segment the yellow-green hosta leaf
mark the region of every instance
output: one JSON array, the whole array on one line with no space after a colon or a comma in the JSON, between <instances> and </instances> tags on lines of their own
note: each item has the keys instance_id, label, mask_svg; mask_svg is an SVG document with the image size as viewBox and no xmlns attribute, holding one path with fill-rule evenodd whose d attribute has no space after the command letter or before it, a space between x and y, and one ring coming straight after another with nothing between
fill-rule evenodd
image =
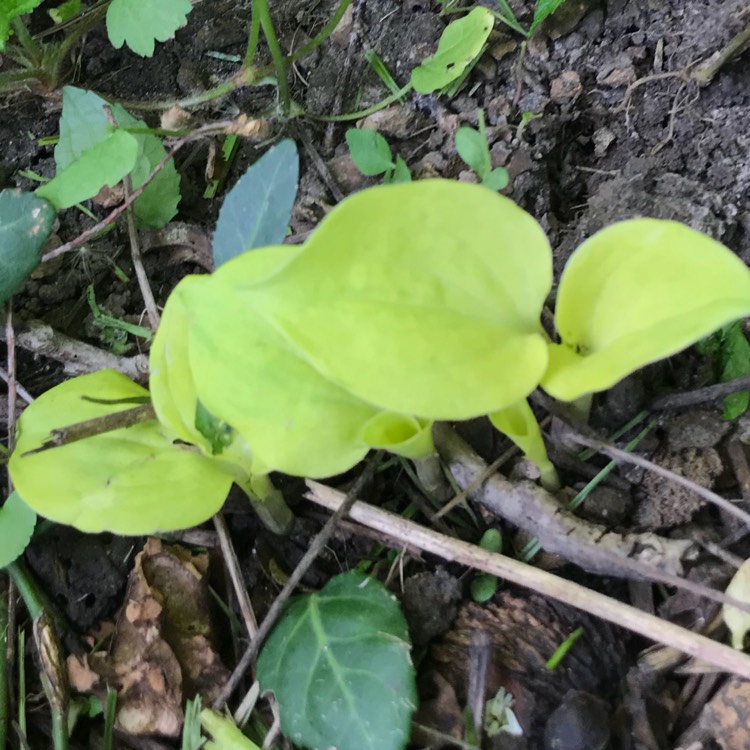
<instances>
[{"instance_id":1,"label":"yellow-green hosta leaf","mask_svg":"<svg viewBox=\"0 0 750 750\"><path fill-rule=\"evenodd\" d=\"M500 409L526 397L536 386L547 365L547 343L538 320L551 284L551 255L546 237L536 221L511 201L480 186L440 179L370 188L344 200L322 221L297 258L266 282L243 291L240 281L236 287L246 303L281 332L320 373L355 396L382 409L429 419L465 419Z\"/></svg>"},{"instance_id":2,"label":"yellow-green hosta leaf","mask_svg":"<svg viewBox=\"0 0 750 750\"><path fill-rule=\"evenodd\" d=\"M111 370L104 370L62 383L44 394L27 408L20 419L17 443L9 463L11 477L20 495L37 513L60 523L68 524L87 532L110 531L121 534L144 534L190 527L206 520L220 509L233 480L216 461L203 456L194 448L172 443L164 436L157 421L144 422L31 455L23 455L37 448L48 439L51 430L132 407L132 403L97 403L85 399L94 398L108 401L148 396L148 392L121 374Z\"/></svg>"},{"instance_id":3,"label":"yellow-green hosta leaf","mask_svg":"<svg viewBox=\"0 0 750 750\"><path fill-rule=\"evenodd\" d=\"M342 472L358 462L367 453L367 446L358 439L361 426L376 413L375 409L324 378L263 318L246 305L238 294L226 285L213 284L204 286L176 287L166 307L180 299L192 317L188 333L190 367L200 401L214 416L231 424L248 443L254 455L265 468L295 475L322 477ZM227 268L255 255L253 251L227 263Z\"/></svg>"},{"instance_id":4,"label":"yellow-green hosta leaf","mask_svg":"<svg viewBox=\"0 0 750 750\"><path fill-rule=\"evenodd\" d=\"M424 458L431 455L436 451L432 437L432 422L414 417L386 412L379 412L364 425L361 432L361 438L364 443L373 448L387 450L392 453L413 459Z\"/></svg>"},{"instance_id":5,"label":"yellow-green hosta leaf","mask_svg":"<svg viewBox=\"0 0 750 750\"><path fill-rule=\"evenodd\" d=\"M704 235L676 222L652 219L635 219L615 224L599 232L583 243L572 255L562 275L557 299L556 325L563 344L550 346L550 364L541 384L550 395L570 402L585 394L605 390L638 368L678 352L727 323L750 314L750 270L726 247Z\"/></svg>"}]
</instances>

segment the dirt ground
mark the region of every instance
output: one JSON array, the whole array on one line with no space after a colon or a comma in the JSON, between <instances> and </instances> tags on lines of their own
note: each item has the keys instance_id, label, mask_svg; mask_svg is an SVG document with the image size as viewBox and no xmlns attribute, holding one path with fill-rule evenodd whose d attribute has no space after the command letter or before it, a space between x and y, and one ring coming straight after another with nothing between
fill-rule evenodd
<instances>
[{"instance_id":1,"label":"dirt ground","mask_svg":"<svg viewBox=\"0 0 750 750\"><path fill-rule=\"evenodd\" d=\"M505 193L539 220L551 240L557 274L579 241L614 221L642 215L677 220L712 236L750 263L750 56L737 55L701 86L691 74L750 23L746 0L568 0L522 52L521 36L497 22L486 55L454 97L414 95L368 119L407 163L415 177L472 178L453 146L456 129L484 112L493 165L507 167L511 180ZM402 582L392 581L408 616L419 658L420 696L419 724L462 738L475 632L489 633L493 651L485 694L491 698L501 687L513 695L524 737L485 737L484 748L750 750L750 686L664 652L646 651L649 642L585 614L506 584L487 606L471 602L467 570L426 556L405 561ZM353 111L380 100L388 93L363 58L366 50L376 50L399 86L407 81L412 68L434 51L446 19L430 0L355 0L354 10L330 43L293 67L292 94L308 115L287 123L272 117L273 132L297 139L302 159L300 191L292 222L292 235L305 234L338 200L330 182L345 196L377 180L361 177L348 155L343 126L322 124L314 116ZM243 55L249 7L247 0L198 2L188 24L150 60L111 47L101 31L89 34L66 80L111 98L144 107L135 113L157 123L148 103L192 96L235 73L239 64L206 54ZM581 506L581 516L619 534L650 532L693 545L680 570L692 581L724 590L737 562L749 557L747 538L735 521L669 481L623 465ZM72 642L117 618L134 558L145 540L86 535L56 526L46 531L27 551L27 564L69 623ZM137 322L143 311L136 281L122 282L112 271L112 259L132 278L125 230L34 274L14 303L17 319L41 319L62 333L103 348L113 345L93 323L84 294L93 282L98 302L113 315ZM653 461L732 498L748 498L744 446L749 424L744 417L731 424L721 420L721 403L712 402L664 414L638 450ZM302 500L302 481L280 477L277 482L300 517L294 533L281 541L262 529L240 498L231 496L225 512L255 609L261 618L326 517ZM681 625L724 639L723 626L711 627L719 606L671 586L655 585L573 561L561 549L541 554L534 563ZM182 181L179 239L159 241L146 256L146 270L161 304L180 277L205 270L185 231L207 241L222 199L204 199L206 144L177 159ZM17 93L0 99L0 187L34 187L18 170L53 174L52 147L38 145L38 138L56 134L62 98L58 91ZM712 384L717 376L711 360L690 351L635 375L596 400L592 424L610 436L658 396ZM385 576L389 564L373 552L378 543L346 524L304 580L316 588L335 573L371 558ZM271 4L284 50L296 49L325 23L335 4L326 0L280 0ZM270 110L274 91L269 86L239 91L194 111L204 121ZM399 512L419 494L399 464L379 473L367 495ZM18 381L36 396L63 378L61 363L20 349ZM467 425L462 434L488 463L508 448L485 423ZM551 453L573 495L604 464L595 457L584 467L555 450ZM507 554L521 551L531 531L480 506L482 522L505 529ZM587 631L559 669L546 669L548 655L579 625ZM243 143L228 178L229 186L263 152L256 145ZM74 747L98 747L100 730L93 720L81 722L72 739ZM122 735L123 747L178 747L168 740ZM56 233L64 242L79 232L82 219L67 212ZM212 551L213 583L230 600L217 549ZM531 0L510 3L525 24L533 11ZM180 537L213 548L212 530ZM220 656L231 670L241 645L224 648ZM414 733L415 747L449 744ZM343 489L358 475L356 470L332 482ZM477 542L476 530L452 529Z\"/></svg>"}]
</instances>

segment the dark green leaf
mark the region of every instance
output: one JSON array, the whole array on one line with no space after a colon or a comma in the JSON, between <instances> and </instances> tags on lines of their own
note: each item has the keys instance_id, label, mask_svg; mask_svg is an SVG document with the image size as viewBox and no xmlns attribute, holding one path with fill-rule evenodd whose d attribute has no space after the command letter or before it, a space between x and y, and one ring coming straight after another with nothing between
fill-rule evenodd
<instances>
[{"instance_id":1,"label":"dark green leaf","mask_svg":"<svg viewBox=\"0 0 750 750\"><path fill-rule=\"evenodd\" d=\"M15 490L8 498L0 510L0 568L9 564L22 554L29 542L33 533L37 518L36 514L22 499Z\"/></svg>"},{"instance_id":2,"label":"dark green leaf","mask_svg":"<svg viewBox=\"0 0 750 750\"><path fill-rule=\"evenodd\" d=\"M273 690L279 702L283 732L294 742L318 750L335 747L339 750L400 750L408 743L411 718L416 700L414 670L410 660L407 627L396 600L379 583L355 571L333 578L320 593L299 598L290 605L273 631L258 660L257 674L262 690Z\"/></svg>"},{"instance_id":3,"label":"dark green leaf","mask_svg":"<svg viewBox=\"0 0 750 750\"><path fill-rule=\"evenodd\" d=\"M268 151L250 167L227 195L220 211L213 239L213 256L216 267L250 249L281 244L286 235L296 194L299 169L299 158L295 142L287 138Z\"/></svg>"},{"instance_id":4,"label":"dark green leaf","mask_svg":"<svg viewBox=\"0 0 750 750\"><path fill-rule=\"evenodd\" d=\"M0 304L4 303L22 284L27 276L37 265L40 259L41 249L50 233L55 219L55 210L49 202L30 193L24 193L18 190L7 189L0 192Z\"/></svg>"},{"instance_id":5,"label":"dark green leaf","mask_svg":"<svg viewBox=\"0 0 750 750\"><path fill-rule=\"evenodd\" d=\"M746 375L750 374L750 346L743 330L742 322L738 321L727 327L724 332L723 339L721 381L725 382ZM750 404L750 391L744 391L728 395L724 400L723 419L732 420L744 414Z\"/></svg>"},{"instance_id":6,"label":"dark green leaf","mask_svg":"<svg viewBox=\"0 0 750 750\"><path fill-rule=\"evenodd\" d=\"M346 139L352 159L362 174L366 176L376 176L395 168L390 148L385 138L377 132L366 128L361 129L351 128L346 131Z\"/></svg>"}]
</instances>

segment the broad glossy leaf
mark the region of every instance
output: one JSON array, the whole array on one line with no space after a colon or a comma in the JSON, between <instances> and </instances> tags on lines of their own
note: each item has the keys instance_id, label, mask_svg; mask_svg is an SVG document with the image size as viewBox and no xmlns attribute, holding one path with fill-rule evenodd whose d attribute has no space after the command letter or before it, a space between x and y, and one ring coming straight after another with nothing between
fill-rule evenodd
<instances>
[{"instance_id":1,"label":"broad glossy leaf","mask_svg":"<svg viewBox=\"0 0 750 750\"><path fill-rule=\"evenodd\" d=\"M444 31L439 41L437 52L434 56L425 60L412 71L411 80L415 90L420 93L428 94L446 86L461 76L465 69L481 51L489 36L494 24L494 19L488 8L476 7L465 16L450 23Z\"/></svg>"},{"instance_id":2,"label":"broad glossy leaf","mask_svg":"<svg viewBox=\"0 0 750 750\"><path fill-rule=\"evenodd\" d=\"M10 22L16 17L29 12L41 4L43 0L0 0L0 52L4 51L6 42L10 35Z\"/></svg>"},{"instance_id":3,"label":"broad glossy leaf","mask_svg":"<svg viewBox=\"0 0 750 750\"><path fill-rule=\"evenodd\" d=\"M640 367L678 352L725 324L750 314L750 270L726 247L704 235L676 222L652 219L635 219L615 224L599 232L581 245L570 258L561 278L556 307L556 325L563 343L550 346L550 366L541 383L550 395L568 402L588 393L605 390Z\"/></svg>"},{"instance_id":4,"label":"broad glossy leaf","mask_svg":"<svg viewBox=\"0 0 750 750\"><path fill-rule=\"evenodd\" d=\"M32 194L13 189L0 190L0 305L4 304L10 296L18 290L28 275L39 264L42 248L52 230L56 214L52 205L47 201Z\"/></svg>"},{"instance_id":5,"label":"broad glossy leaf","mask_svg":"<svg viewBox=\"0 0 750 750\"><path fill-rule=\"evenodd\" d=\"M107 12L106 25L110 41L114 47L119 49L124 43L137 54L143 57L153 56L156 41L165 41L172 38L177 30L186 25L188 15L192 9L191 0L112 0Z\"/></svg>"},{"instance_id":6,"label":"broad glossy leaf","mask_svg":"<svg viewBox=\"0 0 750 750\"><path fill-rule=\"evenodd\" d=\"M320 373L355 396L384 410L431 419L464 419L494 411L521 400L536 387L547 363L547 344L538 319L551 283L551 255L545 235L535 220L509 200L482 187L445 180L432 180L370 188L346 199L324 219L294 261L267 282L247 290L242 299L275 327Z\"/></svg>"},{"instance_id":7,"label":"broad glossy leaf","mask_svg":"<svg viewBox=\"0 0 750 750\"><path fill-rule=\"evenodd\" d=\"M255 250L226 263L205 285L178 285L166 305L182 304L190 317L188 343L190 367L199 399L214 416L229 423L246 439L254 454L264 467L296 475L319 477L332 475L348 469L365 455L368 447L358 438L362 425L378 411L327 380L309 364L304 356L265 318L252 309L234 287L241 280L251 289L250 277L270 258L277 258L282 266L299 251L295 248L278 247Z\"/></svg>"},{"instance_id":8,"label":"broad glossy leaf","mask_svg":"<svg viewBox=\"0 0 750 750\"><path fill-rule=\"evenodd\" d=\"M37 189L36 194L50 201L58 210L70 207L80 202L96 196L104 186L114 186L133 170L138 157L139 145L135 136L120 129L116 129L109 132L104 138L88 149L61 171L49 182Z\"/></svg>"},{"instance_id":9,"label":"broad glossy leaf","mask_svg":"<svg viewBox=\"0 0 750 750\"><path fill-rule=\"evenodd\" d=\"M4 567L15 560L23 553L31 539L37 519L36 513L23 501L18 492L13 491L0 509L0 568Z\"/></svg>"},{"instance_id":10,"label":"broad glossy leaf","mask_svg":"<svg viewBox=\"0 0 750 750\"><path fill-rule=\"evenodd\" d=\"M427 457L435 452L435 448L432 436L432 422L408 416L386 412L379 412L364 425L361 432L361 440L369 446L376 449L383 449L395 454L414 459Z\"/></svg>"},{"instance_id":11,"label":"broad glossy leaf","mask_svg":"<svg viewBox=\"0 0 750 750\"><path fill-rule=\"evenodd\" d=\"M335 747L339 750L401 750L408 743L411 717L416 705L414 670L410 659L407 627L397 602L377 581L365 578L357 571L333 577L320 593L297 598L286 610L264 646L258 661L257 674L262 690L272 690L278 699L283 733L294 742L316 750Z\"/></svg>"},{"instance_id":12,"label":"broad glossy leaf","mask_svg":"<svg viewBox=\"0 0 750 750\"><path fill-rule=\"evenodd\" d=\"M230 259L250 249L280 244L287 234L293 205L296 197L299 169L299 158L295 142L287 138L270 149L248 169L227 195L220 211L213 239L212 252L216 268Z\"/></svg>"},{"instance_id":13,"label":"broad glossy leaf","mask_svg":"<svg viewBox=\"0 0 750 750\"><path fill-rule=\"evenodd\" d=\"M32 455L24 455L47 440L52 429L130 408L130 403L95 403L84 397L111 400L147 396L148 392L121 374L111 370L104 370L67 381L45 393L25 410L20 419L17 443L9 463L11 477L21 496L40 515L87 532L110 531L121 534L142 534L186 528L205 521L221 507L233 479L216 462L198 453L196 449L172 443L165 437L156 421L137 424Z\"/></svg>"},{"instance_id":14,"label":"broad glossy leaf","mask_svg":"<svg viewBox=\"0 0 750 750\"><path fill-rule=\"evenodd\" d=\"M188 334L192 318L181 294L173 294L168 299L150 351L150 384L152 403L162 427L171 439L178 439L198 447L206 456L217 455L207 429L202 427L201 422L216 421L216 415L211 414L199 400L189 361ZM222 463L232 464L231 473L239 480L247 478L252 470L252 454L245 440L237 435L221 449ZM187 276L180 282L179 289L202 288L210 279L206 276Z\"/></svg>"}]
</instances>

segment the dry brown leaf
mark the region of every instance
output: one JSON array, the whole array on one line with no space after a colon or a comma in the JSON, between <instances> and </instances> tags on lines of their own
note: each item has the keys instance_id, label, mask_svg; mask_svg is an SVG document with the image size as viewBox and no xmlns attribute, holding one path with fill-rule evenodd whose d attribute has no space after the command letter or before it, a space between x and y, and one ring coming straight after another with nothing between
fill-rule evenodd
<instances>
[{"instance_id":1,"label":"dry brown leaf","mask_svg":"<svg viewBox=\"0 0 750 750\"><path fill-rule=\"evenodd\" d=\"M208 557L204 554L194 554L178 546L166 545L152 538L137 557L130 578L126 600L108 653L98 652L83 660L69 657L68 670L71 684L77 691L104 696L107 684L118 690L117 728L134 735L155 734L174 737L179 734L183 720L182 701L199 693L208 703L229 676L213 646L207 579Z\"/></svg>"}]
</instances>

